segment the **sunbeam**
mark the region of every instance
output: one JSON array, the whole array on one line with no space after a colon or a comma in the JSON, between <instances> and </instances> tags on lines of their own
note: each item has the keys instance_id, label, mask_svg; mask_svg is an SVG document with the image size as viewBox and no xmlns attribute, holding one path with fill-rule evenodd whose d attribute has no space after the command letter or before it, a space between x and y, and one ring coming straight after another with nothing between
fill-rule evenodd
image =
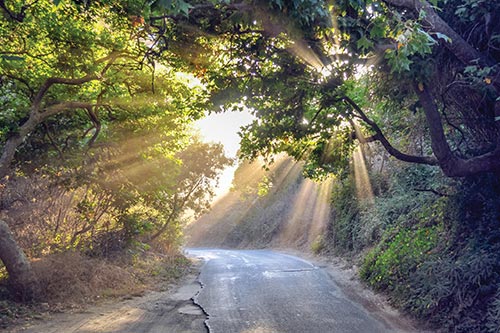
<instances>
[{"instance_id":1,"label":"sunbeam","mask_svg":"<svg viewBox=\"0 0 500 333\"><path fill-rule=\"evenodd\" d=\"M364 200L372 204L374 203L374 196L371 184L369 177L365 159L361 145L355 148L353 155L354 175L355 179L356 189L358 199Z\"/></svg>"},{"instance_id":2,"label":"sunbeam","mask_svg":"<svg viewBox=\"0 0 500 333\"><path fill-rule=\"evenodd\" d=\"M330 205L329 201L331 190L332 180L330 179L320 184L308 179L302 179L299 189L297 190L287 214L285 222L278 236L278 244L285 246L293 245L299 247L312 243L322 232L326 227L330 217Z\"/></svg>"},{"instance_id":3,"label":"sunbeam","mask_svg":"<svg viewBox=\"0 0 500 333\"><path fill-rule=\"evenodd\" d=\"M289 157L282 155L277 157L275 162L267 172L256 162L246 164L240 167L236 174L238 188L216 203L210 212L188 227L186 232L189 238L189 245L204 246L258 247L262 246L297 247L307 248L325 230L330 218L330 201L333 179L319 183L303 178L302 173L303 164L295 162ZM263 196L253 195L240 190L247 188L255 188L264 175L272 179L273 185L267 194Z\"/></svg>"},{"instance_id":4,"label":"sunbeam","mask_svg":"<svg viewBox=\"0 0 500 333\"><path fill-rule=\"evenodd\" d=\"M318 72L324 72L325 65L314 51L304 41L300 40L296 40L289 46L288 50L294 55L302 60L308 65L313 68Z\"/></svg>"}]
</instances>

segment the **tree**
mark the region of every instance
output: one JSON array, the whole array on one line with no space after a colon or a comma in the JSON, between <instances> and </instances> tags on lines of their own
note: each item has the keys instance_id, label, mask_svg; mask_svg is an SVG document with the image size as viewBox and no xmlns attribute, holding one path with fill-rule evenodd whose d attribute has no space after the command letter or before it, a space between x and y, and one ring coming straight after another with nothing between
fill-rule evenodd
<instances>
[{"instance_id":1,"label":"tree","mask_svg":"<svg viewBox=\"0 0 500 333\"><path fill-rule=\"evenodd\" d=\"M9 227L5 222L0 220L0 259L4 263L11 278L9 282L12 288L20 299L30 301L37 298L39 293L39 286L30 264L23 251L18 246L13 237Z\"/></svg>"},{"instance_id":2,"label":"tree","mask_svg":"<svg viewBox=\"0 0 500 333\"><path fill-rule=\"evenodd\" d=\"M169 188L164 188L155 193L153 206L165 217L156 221L153 231L148 239L149 242L153 241L164 234L167 229L180 218L187 213L198 216L208 209L214 195L213 188L217 185L220 174L224 168L232 164L233 160L225 157L222 144L203 143L195 139L187 148L176 155L180 163L179 170L177 174L174 178L173 186Z\"/></svg>"},{"instance_id":3,"label":"tree","mask_svg":"<svg viewBox=\"0 0 500 333\"><path fill-rule=\"evenodd\" d=\"M326 147L350 142L341 126L359 121L364 141L377 141L394 157L407 162L437 165L451 178L498 170L500 166L499 124L498 77L498 45L499 27L494 23L499 11L497 2L463 1L434 2L397 0L375 1L338 1L330 4L305 0L291 2L273 1L259 2L252 6L246 3L193 5L188 18L166 16L194 37L190 39L214 53L205 52L208 61L195 60L204 68L203 74L214 87L214 102L231 103L245 95L245 105L253 108L260 119L244 131L243 155L253 158L257 153L268 154L286 151L299 158L309 157L311 169L329 169L349 155L327 157L336 151L325 151ZM391 129L376 121L382 105L391 107L394 114L410 111L423 114L427 129L428 155L405 153ZM212 36L193 33L187 26L201 28ZM398 96L385 96L390 90L399 92ZM399 89L402 85L412 89ZM364 96L358 92L364 88Z\"/></svg>"},{"instance_id":4,"label":"tree","mask_svg":"<svg viewBox=\"0 0 500 333\"><path fill-rule=\"evenodd\" d=\"M28 172L46 164L57 167L75 168L71 186L95 182L94 190L111 192L115 204L123 211L132 203L128 198L136 197L133 186L128 186L133 175L130 166L124 167L127 161L143 162L150 151L172 161L175 153L183 148L189 122L200 117L204 111L199 104L205 100L203 89L192 86L185 74L183 78L176 74L186 66L181 56L164 52L162 59L152 59L151 48L148 43L149 32L141 16L143 7L141 2L64 2L45 0L26 4L20 1L0 2L0 40L2 44L0 51L0 90L2 94L0 101L0 179L7 179L14 166ZM1 260L5 263L14 292L28 295L34 278L26 257L14 240L7 224L2 223L2 247ZM123 146L115 142L125 137L139 142L129 161L113 159ZM112 170L117 164L122 166L125 177L110 176ZM157 133L139 138L140 132L135 125ZM82 226L77 233L78 238L95 226L91 224ZM74 236L70 243L78 242Z\"/></svg>"},{"instance_id":5,"label":"tree","mask_svg":"<svg viewBox=\"0 0 500 333\"><path fill-rule=\"evenodd\" d=\"M5 94L1 102L2 114L0 121L0 141L2 145L0 159L0 180L8 174L16 153L22 145L29 144L30 135L41 127L41 125L52 117L65 113L86 113L93 125L94 134L88 143L92 145L100 131L99 111L108 107L104 100L112 95L109 88L118 72L129 64L131 58L136 57L141 46L130 39L136 33L124 13L123 7L113 11L109 6L97 6L86 8L69 4L61 4L57 7L52 1L37 1L27 5L19 2L6 3L1 0L2 18L0 25L0 39L2 46L0 53L0 88ZM33 274L22 251L15 243L6 224L2 224L2 235L7 241L3 243L2 260L6 265L15 292L23 294L32 288Z\"/></svg>"}]
</instances>

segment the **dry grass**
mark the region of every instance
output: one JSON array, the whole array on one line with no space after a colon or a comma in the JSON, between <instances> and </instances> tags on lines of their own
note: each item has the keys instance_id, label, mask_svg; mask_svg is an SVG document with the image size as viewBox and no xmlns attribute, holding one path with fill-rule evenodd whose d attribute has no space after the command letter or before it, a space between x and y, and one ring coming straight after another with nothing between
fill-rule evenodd
<instances>
[{"instance_id":1,"label":"dry grass","mask_svg":"<svg viewBox=\"0 0 500 333\"><path fill-rule=\"evenodd\" d=\"M47 256L32 262L33 268L39 280L41 287L41 297L38 303L30 305L18 304L9 300L8 295L0 283L0 329L38 317L44 312L65 311L84 308L99 301L116 298L125 298L142 295L146 290L160 290L164 289L175 280L181 277L190 270L190 260L180 255L164 255L148 252L118 257L111 259L91 258L76 252L67 252Z\"/></svg>"},{"instance_id":2,"label":"dry grass","mask_svg":"<svg viewBox=\"0 0 500 333\"><path fill-rule=\"evenodd\" d=\"M114 290L116 294L134 292L143 286L134 275L129 268L122 267L106 260L89 258L76 252L69 252L47 256L33 263L33 268L40 282L42 290L41 293L43 299L50 303L66 303L70 302L77 303L87 302L101 296L103 290Z\"/></svg>"}]
</instances>

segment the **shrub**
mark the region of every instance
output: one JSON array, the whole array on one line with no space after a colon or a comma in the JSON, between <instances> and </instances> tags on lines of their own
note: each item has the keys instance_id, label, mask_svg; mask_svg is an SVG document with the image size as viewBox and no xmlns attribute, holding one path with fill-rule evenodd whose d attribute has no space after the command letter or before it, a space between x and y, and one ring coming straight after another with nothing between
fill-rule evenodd
<instances>
[{"instance_id":1,"label":"shrub","mask_svg":"<svg viewBox=\"0 0 500 333\"><path fill-rule=\"evenodd\" d=\"M407 292L409 277L432 255L432 251L438 244L440 230L439 226L433 226L410 229L397 229L388 231L388 239L382 242L366 256L360 273L362 278L378 289L388 289L396 292L402 296Z\"/></svg>"},{"instance_id":2,"label":"shrub","mask_svg":"<svg viewBox=\"0 0 500 333\"><path fill-rule=\"evenodd\" d=\"M374 217L386 220L378 223L385 231L373 249L365 256L360 273L362 278L375 288L388 292L394 302L416 316L423 318L439 327L446 332L499 332L500 301L498 296L500 283L500 180L492 174L449 185L449 194L430 201L428 196L408 198L404 191L393 191L385 196L376 198L373 209L362 211L362 222ZM396 209L389 209L384 212L381 208L389 206Z\"/></svg>"}]
</instances>

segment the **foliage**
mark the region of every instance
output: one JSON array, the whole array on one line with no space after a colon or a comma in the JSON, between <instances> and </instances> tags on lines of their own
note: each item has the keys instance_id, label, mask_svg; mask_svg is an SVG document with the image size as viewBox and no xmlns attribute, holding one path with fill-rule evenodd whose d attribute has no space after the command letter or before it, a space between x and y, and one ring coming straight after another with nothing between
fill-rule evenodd
<instances>
[{"instance_id":1,"label":"foliage","mask_svg":"<svg viewBox=\"0 0 500 333\"><path fill-rule=\"evenodd\" d=\"M441 176L429 167L405 168L392 163L387 166L392 174L372 174L375 197L373 205L366 205L356 199L353 182L347 179L333 190L333 203L336 210L328 229L326 250L348 254L361 254L362 261L360 276L370 285L389 294L393 302L407 311L446 331L467 332L476 331L480 332L497 329L497 306L496 295L499 283L498 268L498 249L500 245L497 231L500 221L498 181L496 177L485 176L458 182L443 181Z\"/></svg>"},{"instance_id":2,"label":"foliage","mask_svg":"<svg viewBox=\"0 0 500 333\"><path fill-rule=\"evenodd\" d=\"M500 327L500 298L497 291L497 295L495 297L489 310L488 316L487 327L489 332L496 332L498 331L498 327Z\"/></svg>"},{"instance_id":3,"label":"foliage","mask_svg":"<svg viewBox=\"0 0 500 333\"><path fill-rule=\"evenodd\" d=\"M273 155L283 152L306 161L306 174L315 177L330 173L340 174L346 170L355 139L377 141L392 155L403 161L440 166L447 176L456 177L493 170L497 129L493 121L498 93L493 73L497 73L497 46L498 26L491 25L492 19L481 2L455 1L451 4L440 2L432 6L426 2L416 7L409 1L337 1L330 5L322 2L315 2L311 10L318 13L301 10L302 2L272 1L269 15L261 15L259 6L252 12L244 5L238 8L214 7L209 21L193 6L188 23L215 34L210 38L202 35L194 42L207 50L197 53L196 65L202 68L201 74L214 92L212 99L215 104L223 104L225 109L249 107L259 119L243 129L241 156L254 159L260 155L272 162ZM477 29L485 32L485 37L479 37L471 26L464 26L454 12L461 6L474 8L474 19L485 18ZM416 123L420 135L416 139L410 135ZM488 3L489 13L495 13L498 5ZM225 20L222 14L226 10L232 13L231 19ZM466 114L478 115L473 121ZM465 165L475 164L474 171ZM360 129L354 135L356 123ZM483 164L482 160L489 160L491 164Z\"/></svg>"},{"instance_id":4,"label":"foliage","mask_svg":"<svg viewBox=\"0 0 500 333\"><path fill-rule=\"evenodd\" d=\"M357 250L363 245L361 244L356 237L359 231L360 225L359 219L360 217L360 210L358 201L356 199L356 191L354 183L352 179L347 179L336 185L332 191L332 201L334 209L333 222L329 225L328 234L330 242L335 248L341 252L347 252Z\"/></svg>"},{"instance_id":5,"label":"foliage","mask_svg":"<svg viewBox=\"0 0 500 333\"><path fill-rule=\"evenodd\" d=\"M146 27L141 16L144 7L136 1L120 2L95 1L84 4L73 2L55 2L47 0L24 5L20 2L12 2L1 7L3 19L0 25L0 39L3 45L0 60L0 88L3 94L0 130L2 178L5 169L12 161L16 171L4 179L3 210L24 248L33 257L75 249L95 255L108 255L128 247L142 247L147 235L163 236L165 247L176 247L179 243L182 217L189 209L197 214L207 207L219 172L229 163L220 146L203 144L192 138L189 124L203 115L208 103L207 88L188 69L182 55L162 51L162 57L154 59L150 53L157 44L147 45L152 27ZM176 14L184 11L183 2L175 3L183 8L159 8L166 4L152 2L148 15L155 15L164 10ZM16 223L20 218L25 223Z\"/></svg>"},{"instance_id":6,"label":"foliage","mask_svg":"<svg viewBox=\"0 0 500 333\"><path fill-rule=\"evenodd\" d=\"M368 254L365 259L365 263L361 272L361 277L366 280L372 285L382 289L387 289L397 294L405 295L409 292L403 288L407 287L405 283L418 267L428 260L426 256L437 246L439 239L439 228L435 227L425 227L416 229L388 230L387 234L391 235L386 242L382 241L380 246Z\"/></svg>"},{"instance_id":7,"label":"foliage","mask_svg":"<svg viewBox=\"0 0 500 333\"><path fill-rule=\"evenodd\" d=\"M311 247L311 249L312 253L317 254L318 254L322 253L325 249L327 245L325 239L322 235L320 235L312 242Z\"/></svg>"},{"instance_id":8,"label":"foliage","mask_svg":"<svg viewBox=\"0 0 500 333\"><path fill-rule=\"evenodd\" d=\"M159 178L150 167L156 160L144 160L140 167L148 171L147 182L155 179L161 183L153 188L140 183L135 183L136 178L127 177L129 171L114 166L110 171L102 170L98 163L92 171L99 174L89 174L88 168L84 171L65 169L56 169L53 176L47 175L47 167L29 176L20 174L3 184L4 189L1 198L4 215L16 234L20 244L31 257L39 257L50 253L71 250L78 250L94 255L107 256L129 247L143 247L142 242L149 241L148 235L162 236L162 247L169 252L180 245L182 218L188 212L199 214L206 208L212 196L212 189L222 168L231 161L224 156L220 145L208 144L197 142L176 154L181 164L170 165L168 172L172 174L167 178Z\"/></svg>"}]
</instances>

